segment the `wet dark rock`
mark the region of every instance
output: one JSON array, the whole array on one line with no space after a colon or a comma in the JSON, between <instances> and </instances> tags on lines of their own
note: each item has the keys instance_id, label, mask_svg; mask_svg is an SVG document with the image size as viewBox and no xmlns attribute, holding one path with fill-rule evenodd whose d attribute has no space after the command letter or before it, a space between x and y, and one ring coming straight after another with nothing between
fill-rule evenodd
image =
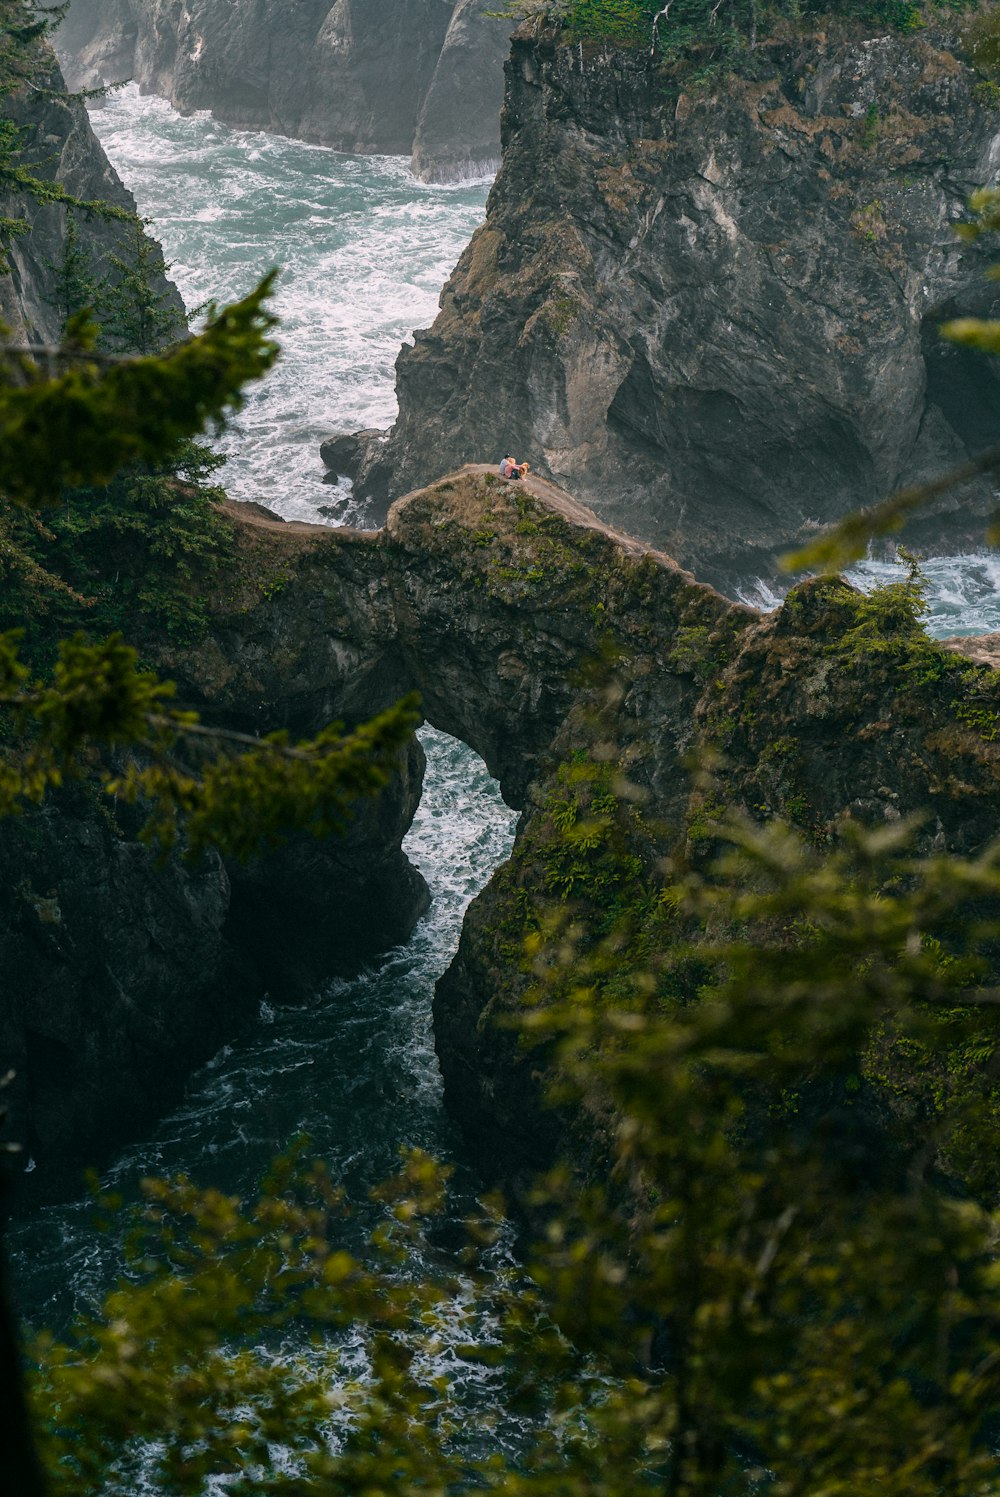
<instances>
[{"instance_id":1,"label":"wet dark rock","mask_svg":"<svg viewBox=\"0 0 1000 1497\"><path fill-rule=\"evenodd\" d=\"M129 838L94 798L78 793L0 824L0 970L4 976L0 1006L0 1054L17 1075L5 1095L11 1114L6 1137L20 1141L37 1168L23 1182L28 1200L80 1187L82 1168L103 1158L110 1141L126 1139L154 1121L174 1099L187 1074L253 1016L262 992L252 967L224 936L231 883L218 857L209 856L194 870L174 860L160 868L148 850Z\"/></svg>"},{"instance_id":2,"label":"wet dark rock","mask_svg":"<svg viewBox=\"0 0 1000 1497\"><path fill-rule=\"evenodd\" d=\"M329 438L320 445L320 457L333 480L342 477L354 478L363 452L368 444L380 438L382 434L379 430L368 429L359 432L338 434Z\"/></svg>"},{"instance_id":3,"label":"wet dark rock","mask_svg":"<svg viewBox=\"0 0 1000 1497\"><path fill-rule=\"evenodd\" d=\"M17 1073L4 1098L11 1110L7 1136L21 1142L37 1167L19 1190L22 1203L51 1198L80 1186L82 1171L155 1122L174 1103L192 1069L253 1024L265 994L277 1003L298 1001L332 976L351 973L409 935L428 902L427 885L398 848L419 800L424 757L414 740L396 780L378 800L360 807L346 837L319 842L304 836L245 867L208 855L193 869L173 857L163 866L97 795L61 796L41 810L0 822L0 1059Z\"/></svg>"},{"instance_id":4,"label":"wet dark rock","mask_svg":"<svg viewBox=\"0 0 1000 1497\"><path fill-rule=\"evenodd\" d=\"M400 774L387 794L358 805L343 835L319 841L304 835L295 836L286 847L244 866L228 865L232 893L225 927L228 940L253 961L260 981L277 996L308 991L321 978L352 974L379 954L408 938L430 901L426 881L399 850L400 833L408 828L419 804L425 764L423 750L413 738L401 760Z\"/></svg>"},{"instance_id":5,"label":"wet dark rock","mask_svg":"<svg viewBox=\"0 0 1000 1497\"><path fill-rule=\"evenodd\" d=\"M57 42L69 77L76 87L134 78L145 92L163 95L182 111L206 109L230 125L270 130L350 151L412 154L416 174L431 180L449 180L490 170L498 160L502 70L509 27L485 14L478 0L297 0L237 0L223 7L210 0L181 5L172 0L75 0Z\"/></svg>"},{"instance_id":6,"label":"wet dark rock","mask_svg":"<svg viewBox=\"0 0 1000 1497\"><path fill-rule=\"evenodd\" d=\"M526 28L516 35L506 71L502 169L490 197L487 216L443 291L440 316L397 357L398 421L369 451L356 478L359 492L384 506L444 467L513 450L595 509L726 587L774 572L776 554L848 511L872 503L902 483L935 475L995 439L998 407L995 366L941 341L937 326L949 316L996 313L998 288L984 276L993 248L961 242L953 232L972 190L995 181L1000 154L996 112L976 100L976 78L943 32L836 42L814 37L758 51L758 81L727 78L717 92L680 93L645 52L568 47ZM982 531L988 483L950 494L918 532L923 545L957 550Z\"/></svg>"},{"instance_id":7,"label":"wet dark rock","mask_svg":"<svg viewBox=\"0 0 1000 1497\"><path fill-rule=\"evenodd\" d=\"M502 66L507 48L507 28L493 20L491 31L484 23L482 0L457 0L419 117L412 153L412 166L416 176L433 181L461 180L495 172L500 158L499 109L502 98ZM462 131L456 131L456 121L463 121Z\"/></svg>"}]
</instances>

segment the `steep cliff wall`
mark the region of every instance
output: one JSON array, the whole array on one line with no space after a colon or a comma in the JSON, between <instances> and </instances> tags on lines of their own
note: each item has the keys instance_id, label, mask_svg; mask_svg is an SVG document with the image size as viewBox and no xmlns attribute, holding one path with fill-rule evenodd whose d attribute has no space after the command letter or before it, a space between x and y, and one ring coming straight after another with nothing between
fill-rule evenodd
<instances>
[{"instance_id":1,"label":"steep cliff wall","mask_svg":"<svg viewBox=\"0 0 1000 1497\"><path fill-rule=\"evenodd\" d=\"M350 972L408 936L427 903L426 885L398 848L419 801L424 757L414 741L395 782L378 801L361 808L343 842L302 839L244 869L208 855L193 869L174 859L162 867L151 850L136 840L137 823L85 793L57 797L45 809L0 822L0 1058L16 1075L4 1098L11 1112L7 1136L21 1141L37 1168L24 1182L24 1199L44 1199L79 1187L81 1172L164 1114L195 1066L254 1021L265 992L278 1002L298 999L319 982Z\"/></svg>"},{"instance_id":2,"label":"steep cliff wall","mask_svg":"<svg viewBox=\"0 0 1000 1497\"><path fill-rule=\"evenodd\" d=\"M274 691L300 712L376 711L407 690L420 690L429 720L473 746L500 778L507 802L523 810L513 856L469 909L457 958L438 986L434 1022L448 1101L487 1167L509 1179L543 1164L565 1136L565 1122L542 1106L545 1063L518 1040L517 1019L526 982L523 943L538 909L563 910L584 932L601 932L610 916L651 898L666 854L679 851L695 861L712 847L714 820L731 804L761 819L780 814L822 840L845 818L879 827L919 812L925 846L971 853L993 835L1000 803L1000 745L990 736L1000 705L996 638L938 647L919 634L908 642L858 636L860 594L840 580L803 583L771 616L731 603L646 545L613 530L544 479L506 485L484 466L471 466L397 502L383 531L366 533L281 524L240 513L241 591L215 600L211 649L172 660L189 693L225 705ZM710 748L726 757L713 791L691 781L690 752ZM252 581L279 561L288 584L276 593ZM565 832L578 814L591 830L586 841Z\"/></svg>"},{"instance_id":3,"label":"steep cliff wall","mask_svg":"<svg viewBox=\"0 0 1000 1497\"><path fill-rule=\"evenodd\" d=\"M1000 119L948 38L940 34L833 42L821 37L757 49L758 82L729 78L716 90L678 94L647 52L570 47L526 29L516 35L507 68L503 165L480 228L443 291L440 315L397 359L399 418L388 440L370 444L357 481L371 494L388 500L441 469L482 453L513 450L599 511L721 583L772 569L774 554L816 526L884 496L898 482L931 474L997 437L996 370L941 343L936 328L944 316L992 308L997 289L983 278L990 250L961 243L953 233L972 189L995 181L1000 155ZM923 528L930 543L955 549L972 535L989 496L983 491L951 498L942 519Z\"/></svg>"},{"instance_id":4,"label":"steep cliff wall","mask_svg":"<svg viewBox=\"0 0 1000 1497\"><path fill-rule=\"evenodd\" d=\"M293 7L281 0L239 0L225 5L216 0L75 0L57 42L73 85L91 85L133 77L145 91L164 95L181 110L209 109L227 123L276 131L350 151L412 154L417 175L440 181L491 169L498 159L502 69L509 27L483 14L489 7L477 0L302 0Z\"/></svg>"},{"instance_id":5,"label":"steep cliff wall","mask_svg":"<svg viewBox=\"0 0 1000 1497\"><path fill-rule=\"evenodd\" d=\"M35 89L4 99L4 115L24 131L22 160L40 180L55 182L83 202L101 202L134 214L137 205L111 165L92 130L84 104L60 96L66 85L56 65L45 82L45 90ZM42 205L23 192L0 192L0 216L25 222L26 231L3 239L10 273L0 276L0 315L17 341L57 342L61 331L61 314L57 306L56 283L67 234L67 209L59 204ZM113 253L130 263L132 235L128 225L80 211L75 215L97 279L108 269L107 256ZM164 296L164 309L172 307L181 318L184 306L178 292L162 275L154 278L154 288ZM156 245L154 263L163 257Z\"/></svg>"}]
</instances>

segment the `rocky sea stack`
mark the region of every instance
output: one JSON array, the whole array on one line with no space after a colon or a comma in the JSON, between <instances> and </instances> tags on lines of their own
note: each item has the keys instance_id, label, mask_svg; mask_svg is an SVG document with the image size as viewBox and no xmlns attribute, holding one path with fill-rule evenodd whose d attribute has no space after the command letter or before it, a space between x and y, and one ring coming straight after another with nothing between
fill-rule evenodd
<instances>
[{"instance_id":1,"label":"rocky sea stack","mask_svg":"<svg viewBox=\"0 0 1000 1497\"><path fill-rule=\"evenodd\" d=\"M758 45L752 77L727 76L716 86L687 86L642 49L566 44L558 34L526 26L516 34L506 72L503 165L480 228L443 291L439 318L397 359L398 420L388 436L367 436L355 457L327 448L327 461L383 504L441 468L490 451L513 450L603 515L664 548L707 579L729 586L773 573L776 554L825 523L880 499L900 483L928 477L995 439L996 371L938 337L944 317L990 314L997 287L985 278L990 251L955 237L971 191L994 183L1000 161L1000 118L954 35L938 32L837 40L820 35ZM978 534L989 486L959 492L923 524L922 539L951 550Z\"/></svg>"},{"instance_id":2,"label":"rocky sea stack","mask_svg":"<svg viewBox=\"0 0 1000 1497\"><path fill-rule=\"evenodd\" d=\"M523 944L541 910L561 904L585 930L602 930L609 912L644 907L668 857L699 860L712 850L725 807L788 820L822 843L845 821L885 827L919 815L922 846L970 854L991 835L1000 806L1000 747L992 734L1000 699L992 644L980 639L934 645L918 627L895 635L892 617L868 616L861 593L837 578L805 581L770 615L730 602L650 546L614 529L543 478L506 484L484 465L472 465L396 502L380 533L271 522L236 506L240 589L215 602L211 649L170 660L191 694L230 711L248 696L277 694L323 715L370 715L410 690L419 690L429 722L474 747L499 779L507 802L522 811L514 852L469 910L458 955L439 984L434 1023L448 1101L485 1166L514 1185L567 1145L566 1122L542 1105L546 1066L520 1044L514 1024L527 981ZM707 754L720 762L712 789L692 775L692 764ZM596 831L583 850L566 828L589 817ZM277 593L263 581L277 570L287 583Z\"/></svg>"}]
</instances>

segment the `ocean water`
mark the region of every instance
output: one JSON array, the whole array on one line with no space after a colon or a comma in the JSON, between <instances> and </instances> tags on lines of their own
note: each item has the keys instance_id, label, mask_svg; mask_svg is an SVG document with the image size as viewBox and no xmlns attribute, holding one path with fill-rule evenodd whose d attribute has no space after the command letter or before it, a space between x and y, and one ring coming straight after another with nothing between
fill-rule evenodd
<instances>
[{"instance_id":1,"label":"ocean water","mask_svg":"<svg viewBox=\"0 0 1000 1497\"><path fill-rule=\"evenodd\" d=\"M225 1047L191 1078L182 1104L146 1139L124 1150L102 1178L102 1185L132 1201L142 1177L188 1174L200 1185L250 1195L274 1156L304 1134L346 1193L354 1214L338 1240L345 1249L361 1253L368 1235L387 1208L369 1200L369 1190L397 1172L402 1148L419 1147L454 1167L446 1211L431 1233L415 1243L408 1272L430 1280L454 1265L449 1246L464 1243L464 1224L475 1211L481 1186L443 1109L441 1080L434 1053L430 1012L434 983L455 950L466 905L512 846L515 819L481 761L455 740L427 727L421 732L428 759L426 791L404 847L431 884L435 902L409 942L394 950L354 980L322 983L308 1003L286 1008L263 1001L256 1026ZM91 1199L81 1191L79 1200L46 1207L8 1230L16 1303L34 1326L61 1327L74 1314L95 1309L122 1270L121 1232L98 1230ZM504 1408L496 1372L456 1355L458 1346L495 1333L461 1279L430 1354L433 1371L448 1378L454 1401L474 1407L477 1428L487 1429L494 1448L515 1446L523 1423ZM499 1277L517 1273L512 1229L502 1229L482 1266Z\"/></svg>"},{"instance_id":2,"label":"ocean water","mask_svg":"<svg viewBox=\"0 0 1000 1497\"><path fill-rule=\"evenodd\" d=\"M274 266L281 270L274 308L281 317L282 360L252 394L238 424L219 444L229 459L223 480L232 498L263 502L287 518L321 521L317 506L334 504L341 510L344 490L326 485L317 447L333 431L389 426L396 416L393 365L401 343L435 317L440 291L485 210L488 180L446 187L416 181L402 157L352 156L262 132L232 130L203 114L181 117L162 99L141 96L132 84L91 114L94 128L157 238L188 308L238 299ZM364 512L348 508L339 518L363 523Z\"/></svg>"}]
</instances>

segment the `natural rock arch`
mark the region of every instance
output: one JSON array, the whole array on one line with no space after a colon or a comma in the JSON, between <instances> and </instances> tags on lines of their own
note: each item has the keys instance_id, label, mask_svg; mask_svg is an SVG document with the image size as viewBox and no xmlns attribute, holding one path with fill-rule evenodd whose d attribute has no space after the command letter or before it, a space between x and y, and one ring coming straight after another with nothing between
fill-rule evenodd
<instances>
[{"instance_id":1,"label":"natural rock arch","mask_svg":"<svg viewBox=\"0 0 1000 1497\"><path fill-rule=\"evenodd\" d=\"M195 654L165 659L204 712L308 732L335 717L357 722L417 690L428 722L464 742L483 758L511 806L522 808L530 785L550 759L552 741L579 697L587 664L599 660L611 640L641 652L657 634L667 642L678 628L747 627L759 615L693 579L664 554L609 527L549 481L531 476L519 484L504 483L489 466L473 464L395 503L383 530L368 532L283 522L242 505L229 506L238 527L238 591L217 604L209 645Z\"/></svg>"},{"instance_id":2,"label":"natural rock arch","mask_svg":"<svg viewBox=\"0 0 1000 1497\"><path fill-rule=\"evenodd\" d=\"M653 549L609 528L545 479L505 484L486 466L472 465L396 502L382 532L339 531L275 521L238 510L239 587L217 607L211 650L175 665L205 703L305 729L331 716L364 717L409 690L420 690L429 722L469 744L499 779L507 803L522 810L514 856L472 904L456 959L439 984L434 1021L448 1100L490 1169L508 1175L540 1163L558 1140L558 1124L543 1114L538 1066L494 1018L516 1014L523 983L516 937L527 904L554 900L547 861L563 767L587 760L612 765L645 808L632 838L633 854L652 876L665 853L687 847L706 814L704 793L691 783L688 756L699 745L724 750L717 798L760 815L785 815L830 834L845 815L876 824L919 812L935 845L970 852L994 834L1000 797L1000 749L960 712L964 694L1000 705L995 640L955 641L944 647L968 656L918 674L907 668L907 656L852 646L856 591L838 579L805 582L771 615L729 602Z\"/></svg>"},{"instance_id":3,"label":"natural rock arch","mask_svg":"<svg viewBox=\"0 0 1000 1497\"><path fill-rule=\"evenodd\" d=\"M926 838L968 852L994 835L1000 803L1000 746L975 726L1000 710L997 637L955 642L966 657L916 673L892 651L865 652L850 643L857 594L839 580L804 583L770 616L728 601L651 548L612 530L544 479L505 484L486 466L470 466L398 501L380 533L283 523L250 506L234 506L235 555L211 602L211 631L197 651L164 653L159 663L210 722L308 733L334 719L361 720L416 688L429 722L469 744L499 779L507 802L522 811L514 854L469 909L458 954L439 986L434 1019L448 1100L488 1167L511 1178L559 1144L559 1121L542 1111L539 1066L495 1018L516 1015L524 980L518 955L525 910L565 897L551 878L559 806L575 765L607 765L622 782L631 861L653 880L666 853L688 854L707 817L705 796L689 779L689 751L705 744L724 751L716 800L832 830L844 815L875 822L928 811ZM294 848L245 872L211 865L200 893L181 869L151 881L135 843L95 834L94 818L51 817L51 841L8 826L1 847L13 891L0 911L0 957L6 981L0 1013L0 1044L21 1071L11 1127L43 1148L64 1189L68 1172L161 1111L187 1071L251 1016L261 984L283 981L311 929L332 963L364 935L369 953L406 936L426 895L399 848L419 798L422 754L414 739L394 785L360 810L345 839ZM583 891L579 918L599 920L615 890ZM88 944L87 991L62 980L79 969L80 938ZM244 965L227 976L210 965L238 955ZM178 995L181 956L197 970Z\"/></svg>"}]
</instances>

